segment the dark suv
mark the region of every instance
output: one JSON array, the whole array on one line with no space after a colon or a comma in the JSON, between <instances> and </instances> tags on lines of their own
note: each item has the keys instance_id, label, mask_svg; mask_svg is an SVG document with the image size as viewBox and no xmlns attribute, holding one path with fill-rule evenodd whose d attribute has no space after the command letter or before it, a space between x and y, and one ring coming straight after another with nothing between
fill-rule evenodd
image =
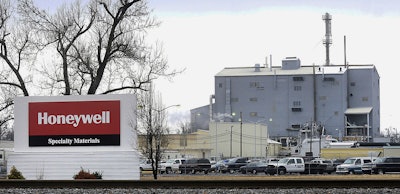
<instances>
[{"instance_id":1,"label":"dark suv","mask_svg":"<svg viewBox=\"0 0 400 194\"><path fill-rule=\"evenodd\" d=\"M229 172L230 173L238 172L241 169L239 168L248 164L248 158L240 157L235 158L229 159L229 161L220 167L220 171L223 173Z\"/></svg>"},{"instance_id":2,"label":"dark suv","mask_svg":"<svg viewBox=\"0 0 400 194\"><path fill-rule=\"evenodd\" d=\"M377 174L383 174L387 172L400 172L400 157L385 157L381 158L378 158L374 163L372 166L372 171Z\"/></svg>"},{"instance_id":3,"label":"dark suv","mask_svg":"<svg viewBox=\"0 0 400 194\"><path fill-rule=\"evenodd\" d=\"M211 164L209 160L204 158L189 158L191 159L187 159L183 164L179 165L179 170L181 174L190 172L193 174L195 174L197 172L203 172L206 174L210 171L211 167Z\"/></svg>"}]
</instances>

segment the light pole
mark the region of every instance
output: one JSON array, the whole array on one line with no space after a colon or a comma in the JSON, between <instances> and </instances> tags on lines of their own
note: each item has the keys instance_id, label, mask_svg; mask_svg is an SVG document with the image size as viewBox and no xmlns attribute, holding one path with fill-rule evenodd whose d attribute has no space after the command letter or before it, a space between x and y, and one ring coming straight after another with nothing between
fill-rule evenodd
<instances>
[{"instance_id":1,"label":"light pole","mask_svg":"<svg viewBox=\"0 0 400 194\"><path fill-rule=\"evenodd\" d=\"M240 112L240 157L242 157L242 123L243 125L242 120L242 112Z\"/></svg>"},{"instance_id":2,"label":"light pole","mask_svg":"<svg viewBox=\"0 0 400 194\"><path fill-rule=\"evenodd\" d=\"M159 113L162 113L160 112L164 111L169 108L174 107L180 107L180 104L175 104L177 105L171 105L164 108L160 110L155 109L153 109Z\"/></svg>"},{"instance_id":3,"label":"light pole","mask_svg":"<svg viewBox=\"0 0 400 194\"><path fill-rule=\"evenodd\" d=\"M239 123L240 121L240 157L242 157L242 124L243 126L242 117L242 112L240 112ZM232 114L232 116L235 116L236 115L234 111Z\"/></svg>"},{"instance_id":4,"label":"light pole","mask_svg":"<svg viewBox=\"0 0 400 194\"><path fill-rule=\"evenodd\" d=\"M266 119L261 119L257 121L244 120L246 121L245 122L253 123L254 125L254 158L258 157L257 156L257 125L258 125L260 133L260 143L259 141L260 147L260 157L262 157L262 124L261 124L262 122L268 120ZM267 134L267 131L266 132Z\"/></svg>"},{"instance_id":5,"label":"light pole","mask_svg":"<svg viewBox=\"0 0 400 194\"><path fill-rule=\"evenodd\" d=\"M257 127L257 125L255 122L254 136L254 158L256 158L256 146L257 148L256 143L257 137L256 133L257 129L256 131Z\"/></svg>"},{"instance_id":6,"label":"light pole","mask_svg":"<svg viewBox=\"0 0 400 194\"><path fill-rule=\"evenodd\" d=\"M216 135L215 133L216 139L216 154L215 152L216 161L218 161L218 134L217 133L218 129L217 131L218 125L217 124L217 120L215 121L216 131Z\"/></svg>"},{"instance_id":7,"label":"light pole","mask_svg":"<svg viewBox=\"0 0 400 194\"><path fill-rule=\"evenodd\" d=\"M232 158L232 130L233 126L231 126L230 137L230 158Z\"/></svg>"}]
</instances>

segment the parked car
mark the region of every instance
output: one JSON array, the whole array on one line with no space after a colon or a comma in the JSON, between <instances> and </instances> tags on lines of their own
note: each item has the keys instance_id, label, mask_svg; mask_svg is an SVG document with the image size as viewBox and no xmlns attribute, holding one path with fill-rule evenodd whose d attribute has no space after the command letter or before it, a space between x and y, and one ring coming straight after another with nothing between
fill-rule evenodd
<instances>
[{"instance_id":1,"label":"parked car","mask_svg":"<svg viewBox=\"0 0 400 194\"><path fill-rule=\"evenodd\" d=\"M220 172L220 169L222 165L226 164L229 160L225 159L227 160L220 160L214 164L211 165L210 173L211 172Z\"/></svg>"},{"instance_id":2,"label":"parked car","mask_svg":"<svg viewBox=\"0 0 400 194\"><path fill-rule=\"evenodd\" d=\"M266 159L266 161L267 165L269 163L275 163L279 161L279 159L277 158L270 158Z\"/></svg>"},{"instance_id":3,"label":"parked car","mask_svg":"<svg viewBox=\"0 0 400 194\"><path fill-rule=\"evenodd\" d=\"M160 171L161 174L165 173L167 174L171 173L175 173L179 171L179 165L183 164L186 159L184 158L178 158L174 159L170 159L166 161L167 162L161 164Z\"/></svg>"},{"instance_id":4,"label":"parked car","mask_svg":"<svg viewBox=\"0 0 400 194\"><path fill-rule=\"evenodd\" d=\"M179 165L179 170L181 174L190 172L193 174L195 174L197 172L203 172L206 174L210 171L211 167L211 163L210 163L209 159L203 158L189 158L191 159L187 159L183 164Z\"/></svg>"},{"instance_id":5,"label":"parked car","mask_svg":"<svg viewBox=\"0 0 400 194\"><path fill-rule=\"evenodd\" d=\"M239 171L239 170L241 166L245 166L248 162L248 158L242 157L235 157L237 158L228 159L230 160L226 163L220 166L220 170L223 174L224 173L228 172L232 174L233 173Z\"/></svg>"},{"instance_id":6,"label":"parked car","mask_svg":"<svg viewBox=\"0 0 400 194\"><path fill-rule=\"evenodd\" d=\"M332 162L333 160L333 165L335 168L336 170L336 166L337 166L341 164L343 164L346 159L333 159Z\"/></svg>"},{"instance_id":7,"label":"parked car","mask_svg":"<svg viewBox=\"0 0 400 194\"><path fill-rule=\"evenodd\" d=\"M313 160L311 160L311 163L316 163L326 165L326 166L323 171L323 173L327 173L330 174L336 171L336 166L334 166L333 160L321 158L317 158Z\"/></svg>"},{"instance_id":8,"label":"parked car","mask_svg":"<svg viewBox=\"0 0 400 194\"><path fill-rule=\"evenodd\" d=\"M247 174L249 172L253 174L256 174L260 172L265 172L265 171L267 167L267 163L263 162L250 162L252 163L248 163L244 166L241 166L239 171L243 174Z\"/></svg>"},{"instance_id":9,"label":"parked car","mask_svg":"<svg viewBox=\"0 0 400 194\"><path fill-rule=\"evenodd\" d=\"M151 160L147 159L140 159L139 163L139 167L140 171L150 171L154 170L152 168Z\"/></svg>"},{"instance_id":10,"label":"parked car","mask_svg":"<svg viewBox=\"0 0 400 194\"><path fill-rule=\"evenodd\" d=\"M384 174L390 172L400 172L400 157L382 157L384 158L379 158L373 163L372 168L372 172L376 174Z\"/></svg>"},{"instance_id":11,"label":"parked car","mask_svg":"<svg viewBox=\"0 0 400 194\"><path fill-rule=\"evenodd\" d=\"M378 158L374 157L372 158L372 162L368 163L364 163L361 167L362 173L365 174L372 174L372 167Z\"/></svg>"},{"instance_id":12,"label":"parked car","mask_svg":"<svg viewBox=\"0 0 400 194\"><path fill-rule=\"evenodd\" d=\"M303 158L299 157L287 157L281 159L277 162L276 163L272 162L268 164L266 170L265 169L265 174L271 174L269 175L278 174L286 174L287 172L290 173L304 173L305 171L305 163Z\"/></svg>"},{"instance_id":13,"label":"parked car","mask_svg":"<svg viewBox=\"0 0 400 194\"><path fill-rule=\"evenodd\" d=\"M337 166L336 169L336 173L339 174L362 174L364 173L362 167L366 165L365 164L373 162L376 158L377 157L351 157L353 158L349 158L344 161L343 164Z\"/></svg>"}]
</instances>

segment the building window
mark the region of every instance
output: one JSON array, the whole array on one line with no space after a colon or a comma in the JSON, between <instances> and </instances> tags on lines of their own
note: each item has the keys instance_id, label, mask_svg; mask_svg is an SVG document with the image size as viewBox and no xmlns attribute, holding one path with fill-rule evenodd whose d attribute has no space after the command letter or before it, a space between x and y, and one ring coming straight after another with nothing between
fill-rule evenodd
<instances>
[{"instance_id":1,"label":"building window","mask_svg":"<svg viewBox=\"0 0 400 194\"><path fill-rule=\"evenodd\" d=\"M253 97L248 100L251 102L257 102L257 98L255 97Z\"/></svg>"},{"instance_id":2,"label":"building window","mask_svg":"<svg viewBox=\"0 0 400 194\"><path fill-rule=\"evenodd\" d=\"M297 77L293 77L293 81L304 81L304 78L300 76L295 76Z\"/></svg>"},{"instance_id":3,"label":"building window","mask_svg":"<svg viewBox=\"0 0 400 194\"><path fill-rule=\"evenodd\" d=\"M219 88L222 88L223 86L222 82L221 84L220 82L218 85Z\"/></svg>"},{"instance_id":4,"label":"building window","mask_svg":"<svg viewBox=\"0 0 400 194\"><path fill-rule=\"evenodd\" d=\"M301 91L302 89L302 87L300 86L294 86L294 91Z\"/></svg>"},{"instance_id":5,"label":"building window","mask_svg":"<svg viewBox=\"0 0 400 194\"><path fill-rule=\"evenodd\" d=\"M250 112L250 116L253 117L257 117L257 112Z\"/></svg>"},{"instance_id":6,"label":"building window","mask_svg":"<svg viewBox=\"0 0 400 194\"><path fill-rule=\"evenodd\" d=\"M250 82L250 88L258 88L260 86L259 82Z\"/></svg>"},{"instance_id":7,"label":"building window","mask_svg":"<svg viewBox=\"0 0 400 194\"><path fill-rule=\"evenodd\" d=\"M335 81L335 78L333 77L325 77L324 76L323 81Z\"/></svg>"},{"instance_id":8,"label":"building window","mask_svg":"<svg viewBox=\"0 0 400 194\"><path fill-rule=\"evenodd\" d=\"M301 101L293 101L293 105L294 107L298 107L301 106Z\"/></svg>"},{"instance_id":9,"label":"building window","mask_svg":"<svg viewBox=\"0 0 400 194\"><path fill-rule=\"evenodd\" d=\"M368 97L362 97L362 101L368 101Z\"/></svg>"},{"instance_id":10,"label":"building window","mask_svg":"<svg viewBox=\"0 0 400 194\"><path fill-rule=\"evenodd\" d=\"M239 101L238 98L231 98L231 102L238 102Z\"/></svg>"},{"instance_id":11,"label":"building window","mask_svg":"<svg viewBox=\"0 0 400 194\"><path fill-rule=\"evenodd\" d=\"M292 112L301 112L303 110L301 108L295 107L297 108L292 108Z\"/></svg>"},{"instance_id":12,"label":"building window","mask_svg":"<svg viewBox=\"0 0 400 194\"><path fill-rule=\"evenodd\" d=\"M355 86L357 84L355 82L351 82L350 85L351 86Z\"/></svg>"},{"instance_id":13,"label":"building window","mask_svg":"<svg viewBox=\"0 0 400 194\"><path fill-rule=\"evenodd\" d=\"M301 127L301 125L299 124L294 124L293 123L292 128L296 129L300 129Z\"/></svg>"}]
</instances>

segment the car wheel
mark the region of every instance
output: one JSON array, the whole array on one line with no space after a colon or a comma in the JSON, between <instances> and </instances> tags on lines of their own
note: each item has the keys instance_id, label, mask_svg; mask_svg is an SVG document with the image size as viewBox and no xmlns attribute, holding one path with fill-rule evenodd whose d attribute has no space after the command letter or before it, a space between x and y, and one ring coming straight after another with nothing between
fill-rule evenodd
<instances>
[{"instance_id":1,"label":"car wheel","mask_svg":"<svg viewBox=\"0 0 400 194\"><path fill-rule=\"evenodd\" d=\"M235 172L232 168L229 172L231 173L229 174L233 174Z\"/></svg>"},{"instance_id":2,"label":"car wheel","mask_svg":"<svg viewBox=\"0 0 400 194\"><path fill-rule=\"evenodd\" d=\"M386 173L381 169L379 169L378 172L378 174L382 174L381 175Z\"/></svg>"},{"instance_id":3,"label":"car wheel","mask_svg":"<svg viewBox=\"0 0 400 194\"><path fill-rule=\"evenodd\" d=\"M208 170L206 170L205 169L204 174L208 174Z\"/></svg>"},{"instance_id":4,"label":"car wheel","mask_svg":"<svg viewBox=\"0 0 400 194\"><path fill-rule=\"evenodd\" d=\"M257 170L253 169L252 173L255 174L257 174Z\"/></svg>"},{"instance_id":5,"label":"car wheel","mask_svg":"<svg viewBox=\"0 0 400 194\"><path fill-rule=\"evenodd\" d=\"M191 172L193 174L195 174L196 172L193 168Z\"/></svg>"},{"instance_id":6,"label":"car wheel","mask_svg":"<svg viewBox=\"0 0 400 194\"><path fill-rule=\"evenodd\" d=\"M352 175L354 174L354 171L349 171L349 174Z\"/></svg>"},{"instance_id":7,"label":"car wheel","mask_svg":"<svg viewBox=\"0 0 400 194\"><path fill-rule=\"evenodd\" d=\"M279 168L278 170L278 174L281 175L287 174L286 173L286 169L284 168Z\"/></svg>"},{"instance_id":8,"label":"car wheel","mask_svg":"<svg viewBox=\"0 0 400 194\"><path fill-rule=\"evenodd\" d=\"M166 174L169 174L173 171L171 170L173 169L169 168L167 169L166 170Z\"/></svg>"}]
</instances>

